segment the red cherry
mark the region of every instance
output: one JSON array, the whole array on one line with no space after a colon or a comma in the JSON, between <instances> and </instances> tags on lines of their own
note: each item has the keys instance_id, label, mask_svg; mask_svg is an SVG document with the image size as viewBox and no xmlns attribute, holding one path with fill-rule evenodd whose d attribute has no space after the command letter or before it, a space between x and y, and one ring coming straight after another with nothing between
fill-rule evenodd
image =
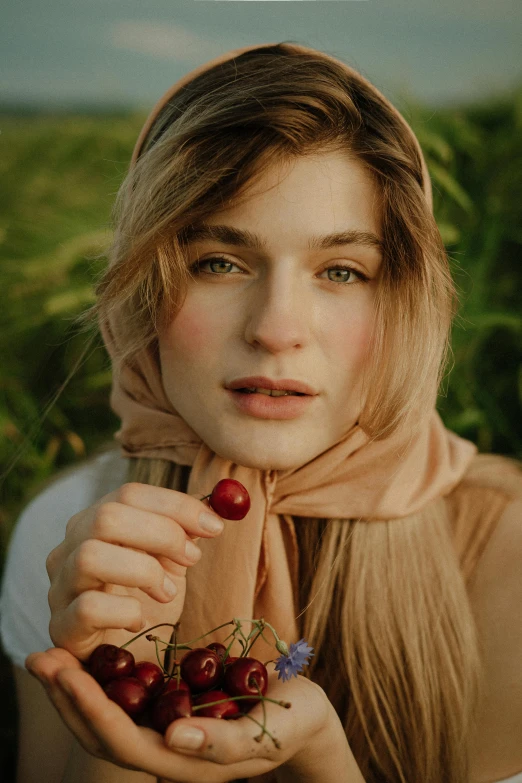
<instances>
[{"instance_id":1,"label":"red cherry","mask_svg":"<svg viewBox=\"0 0 522 783\"><path fill-rule=\"evenodd\" d=\"M209 498L209 504L213 510L225 519L236 520L244 519L250 508L250 498L247 490L241 483L233 479L221 479L215 486Z\"/></svg>"},{"instance_id":2,"label":"red cherry","mask_svg":"<svg viewBox=\"0 0 522 783\"><path fill-rule=\"evenodd\" d=\"M111 644L102 644L94 649L89 658L87 665L90 674L102 685L111 680L119 678L131 676L135 665L135 660L133 655L129 650L121 648Z\"/></svg>"},{"instance_id":3,"label":"red cherry","mask_svg":"<svg viewBox=\"0 0 522 783\"><path fill-rule=\"evenodd\" d=\"M226 659L225 663L225 667L229 666L229 665L237 660L238 660L238 656L230 656Z\"/></svg>"},{"instance_id":4,"label":"red cherry","mask_svg":"<svg viewBox=\"0 0 522 783\"><path fill-rule=\"evenodd\" d=\"M211 689L219 684L223 675L223 664L215 652L206 648L196 648L187 652L180 661L180 673L192 692L199 692Z\"/></svg>"},{"instance_id":5,"label":"red cherry","mask_svg":"<svg viewBox=\"0 0 522 783\"><path fill-rule=\"evenodd\" d=\"M132 677L134 677L144 684L151 696L156 695L162 689L163 683L163 672L157 664L147 661L141 661L135 664L132 674Z\"/></svg>"},{"instance_id":6,"label":"red cherry","mask_svg":"<svg viewBox=\"0 0 522 783\"><path fill-rule=\"evenodd\" d=\"M144 684L134 677L126 677L112 680L104 686L104 690L109 699L117 703L126 713L132 717L141 713L144 709L149 701L150 695Z\"/></svg>"},{"instance_id":7,"label":"red cherry","mask_svg":"<svg viewBox=\"0 0 522 783\"><path fill-rule=\"evenodd\" d=\"M209 649L215 652L220 660L224 662L227 657L226 653L227 649L225 645L221 643L217 642L212 642L206 646L206 649Z\"/></svg>"},{"instance_id":8,"label":"red cherry","mask_svg":"<svg viewBox=\"0 0 522 783\"><path fill-rule=\"evenodd\" d=\"M252 699L246 699L239 702L241 709L250 708L260 701L256 684L259 688L263 696L267 692L268 674L265 665L256 659L247 657L240 657L225 669L224 682L224 688L233 696L246 696L251 695L257 697Z\"/></svg>"},{"instance_id":9,"label":"red cherry","mask_svg":"<svg viewBox=\"0 0 522 783\"><path fill-rule=\"evenodd\" d=\"M189 691L189 687L185 681L180 678L178 686L178 681L176 676L174 676L170 679L166 680L162 691L162 695L169 692L174 691L182 690Z\"/></svg>"},{"instance_id":10,"label":"red cherry","mask_svg":"<svg viewBox=\"0 0 522 783\"><path fill-rule=\"evenodd\" d=\"M226 700L219 704L216 704L193 711L193 715L216 718L230 718L240 714L240 709L237 701L232 701L227 693L221 690L213 690L205 693L201 694L194 699L194 706L207 704L211 702Z\"/></svg>"},{"instance_id":11,"label":"red cherry","mask_svg":"<svg viewBox=\"0 0 522 783\"><path fill-rule=\"evenodd\" d=\"M192 714L192 699L189 690L174 690L163 694L157 699L153 707L152 714L152 724L155 729L162 734L164 733L169 724L173 721L183 717L190 717Z\"/></svg>"}]
</instances>

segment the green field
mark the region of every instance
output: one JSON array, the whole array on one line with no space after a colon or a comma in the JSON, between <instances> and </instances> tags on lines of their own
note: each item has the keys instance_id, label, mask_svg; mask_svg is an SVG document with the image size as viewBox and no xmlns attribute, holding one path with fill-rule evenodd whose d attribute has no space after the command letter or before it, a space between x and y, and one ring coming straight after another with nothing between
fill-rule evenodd
<instances>
[{"instance_id":1,"label":"green field","mask_svg":"<svg viewBox=\"0 0 522 783\"><path fill-rule=\"evenodd\" d=\"M136 114L84 115L13 114L0 111L0 169L2 197L0 201L0 271L3 293L0 320L0 460L2 467L0 511L1 533L0 568L11 530L21 509L45 481L62 467L80 461L117 430L119 422L109 409L110 363L100 340L82 357L86 340L73 325L74 317L93 301L93 280L103 265L102 251L110 235L111 207L144 117ZM446 426L477 443L480 450L522 457L522 100L522 88L494 102L444 110L415 106L401 107L421 141L432 177L436 218L449 254L461 300L461 310L453 331L453 358L438 405ZM14 780L13 768L16 715L7 662L0 660L0 686L6 694L0 716L0 779Z\"/></svg>"}]
</instances>

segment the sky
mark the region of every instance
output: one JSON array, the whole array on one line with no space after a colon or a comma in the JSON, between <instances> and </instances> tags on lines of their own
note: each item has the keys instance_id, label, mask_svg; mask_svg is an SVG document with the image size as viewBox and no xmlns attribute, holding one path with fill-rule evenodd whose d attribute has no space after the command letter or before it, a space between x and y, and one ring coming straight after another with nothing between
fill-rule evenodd
<instances>
[{"instance_id":1,"label":"sky","mask_svg":"<svg viewBox=\"0 0 522 783\"><path fill-rule=\"evenodd\" d=\"M452 105L508 91L516 84L522 84L522 2L515 0L77 0L2 0L0 35L0 106L18 104L56 109L84 106L149 109L171 84L198 65L230 49L290 39L337 56L364 74L392 100L413 99L431 105Z\"/></svg>"}]
</instances>

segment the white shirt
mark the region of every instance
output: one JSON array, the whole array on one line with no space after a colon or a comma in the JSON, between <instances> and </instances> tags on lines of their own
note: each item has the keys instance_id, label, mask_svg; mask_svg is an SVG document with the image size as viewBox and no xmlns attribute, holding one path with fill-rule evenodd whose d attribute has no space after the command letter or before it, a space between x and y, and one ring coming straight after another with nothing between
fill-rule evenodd
<instances>
[{"instance_id":1,"label":"white shirt","mask_svg":"<svg viewBox=\"0 0 522 783\"><path fill-rule=\"evenodd\" d=\"M0 634L4 650L13 663L22 668L26 657L32 652L44 650L54 646L49 635L50 611L48 601L49 582L45 562L50 551L63 541L67 523L73 515L85 509L126 482L127 461L121 457L119 447L81 464L57 479L30 502L20 515L10 542L2 583L0 599Z\"/></svg>"},{"instance_id":2,"label":"white shirt","mask_svg":"<svg viewBox=\"0 0 522 783\"><path fill-rule=\"evenodd\" d=\"M29 503L20 516L11 539L3 579L0 598L0 634L5 652L14 664L24 669L25 658L32 652L44 650L53 646L49 633L50 611L47 598L49 586L45 563L48 554L64 539L67 522L75 514L91 505L102 497L125 483L127 479L127 461L121 457L119 447L80 465L55 481ZM522 783L522 772L516 775L495 783Z\"/></svg>"}]
</instances>

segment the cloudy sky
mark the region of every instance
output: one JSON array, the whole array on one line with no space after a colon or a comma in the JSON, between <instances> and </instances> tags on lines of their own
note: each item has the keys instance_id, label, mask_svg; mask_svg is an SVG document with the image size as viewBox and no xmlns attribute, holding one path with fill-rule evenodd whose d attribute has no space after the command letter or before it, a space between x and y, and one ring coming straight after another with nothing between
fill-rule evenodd
<instances>
[{"instance_id":1,"label":"cloudy sky","mask_svg":"<svg viewBox=\"0 0 522 783\"><path fill-rule=\"evenodd\" d=\"M54 108L76 105L129 106L148 109L165 90L184 73L211 58L232 48L289 39L318 48L342 59L365 74L392 99L413 98L435 105L472 100L477 96L501 92L522 81L522 3L518 0L77 0L2 0L0 39L0 104L36 104Z\"/></svg>"}]
</instances>

